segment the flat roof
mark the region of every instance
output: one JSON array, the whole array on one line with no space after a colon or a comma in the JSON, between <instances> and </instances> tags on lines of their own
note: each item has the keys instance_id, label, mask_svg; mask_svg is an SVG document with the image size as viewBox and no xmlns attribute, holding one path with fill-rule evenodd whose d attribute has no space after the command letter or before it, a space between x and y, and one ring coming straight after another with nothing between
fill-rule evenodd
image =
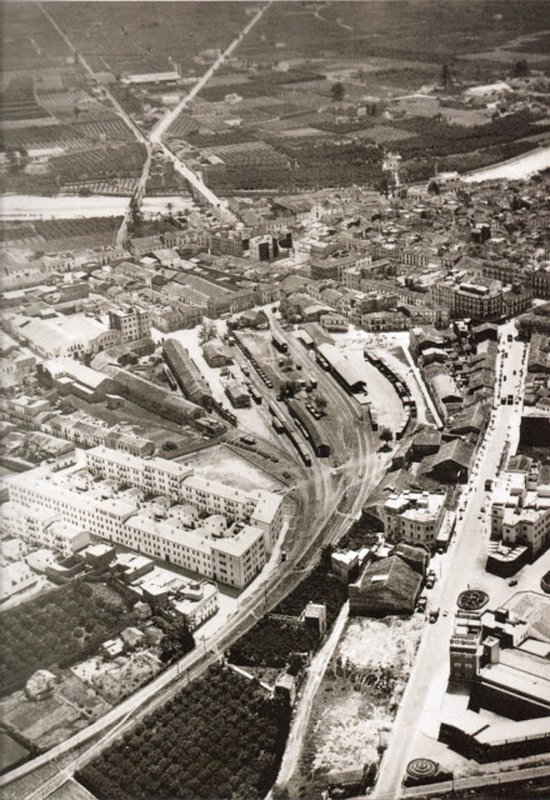
<instances>
[{"instance_id":1,"label":"flat roof","mask_svg":"<svg viewBox=\"0 0 550 800\"><path fill-rule=\"evenodd\" d=\"M480 675L484 681L502 688L513 693L522 695L537 702L550 707L550 662L514 648L509 650L501 650L499 663L488 665L480 670Z\"/></svg>"}]
</instances>

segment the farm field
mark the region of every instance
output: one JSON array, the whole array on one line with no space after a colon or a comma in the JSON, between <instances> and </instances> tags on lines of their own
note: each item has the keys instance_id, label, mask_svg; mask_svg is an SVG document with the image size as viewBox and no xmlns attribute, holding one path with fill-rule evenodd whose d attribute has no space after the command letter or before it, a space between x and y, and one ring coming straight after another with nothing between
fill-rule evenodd
<instances>
[{"instance_id":1,"label":"farm field","mask_svg":"<svg viewBox=\"0 0 550 800\"><path fill-rule=\"evenodd\" d=\"M2 15L3 31L3 44L0 54L0 67L2 72L41 70L48 67L59 67L64 65L70 53L65 43L56 31L52 30L50 23L35 4L11 2L7 4Z\"/></svg>"},{"instance_id":2,"label":"farm field","mask_svg":"<svg viewBox=\"0 0 550 800\"><path fill-rule=\"evenodd\" d=\"M135 14L135 8L120 2L106 4L97 2L87 4L65 2L51 4L50 10L59 25L66 30L76 46L85 56L89 54L100 60L96 67L105 71L105 64L116 75L126 71L148 73L158 69L165 70L170 68L169 58L179 64L183 74L196 69L195 59L202 51L226 46L247 21L250 5L231 2L215 4L206 15L200 3L171 4L148 2L141 5L139 15Z\"/></svg>"},{"instance_id":3,"label":"farm field","mask_svg":"<svg viewBox=\"0 0 550 800\"><path fill-rule=\"evenodd\" d=\"M4 731L0 731L0 774L5 771L13 767L24 759L25 759L29 752L26 748L12 738Z\"/></svg>"},{"instance_id":4,"label":"farm field","mask_svg":"<svg viewBox=\"0 0 550 800\"><path fill-rule=\"evenodd\" d=\"M46 245L51 249L68 249L72 246L91 247L104 243L107 236L113 241L122 219L120 216L98 218L36 221L19 224L13 222L7 223L0 223L0 241L13 245L37 248Z\"/></svg>"},{"instance_id":5,"label":"farm field","mask_svg":"<svg viewBox=\"0 0 550 800\"><path fill-rule=\"evenodd\" d=\"M176 697L135 727L131 732L85 767L77 775L78 780L100 800L133 800L137 797L175 798L180 797L207 798L225 798L229 800L258 800L266 795L276 776L288 732L288 710L255 684L229 668L212 667L204 677L190 683Z\"/></svg>"},{"instance_id":6,"label":"farm field","mask_svg":"<svg viewBox=\"0 0 550 800\"><path fill-rule=\"evenodd\" d=\"M28 743L28 747L40 751L44 751L61 742L66 738L87 726L91 721L110 708L96 696L95 703L88 706L76 706L63 697L61 691L56 690L54 694L39 701L28 700L24 692L19 691L0 701L0 712L5 723Z\"/></svg>"},{"instance_id":7,"label":"farm field","mask_svg":"<svg viewBox=\"0 0 550 800\"><path fill-rule=\"evenodd\" d=\"M322 3L296 6L292 3L279 3L272 7L270 15L261 21L254 41L245 42L242 49L249 56L260 58L263 51L263 61L284 59L297 54L311 58L320 57L328 51L339 57L356 58L371 55L393 56L407 59L439 62L448 56L474 52L503 44L512 38L546 29L548 20L545 5L533 0L527 0L519 4L511 4L505 0L482 2L467 0L458 4L452 3L438 4L436 12L432 3L425 0L412 4L402 0L390 3L376 2L361 4L350 2ZM285 48L279 48L274 52L267 45L284 40ZM263 35L268 40L259 44Z\"/></svg>"}]
</instances>

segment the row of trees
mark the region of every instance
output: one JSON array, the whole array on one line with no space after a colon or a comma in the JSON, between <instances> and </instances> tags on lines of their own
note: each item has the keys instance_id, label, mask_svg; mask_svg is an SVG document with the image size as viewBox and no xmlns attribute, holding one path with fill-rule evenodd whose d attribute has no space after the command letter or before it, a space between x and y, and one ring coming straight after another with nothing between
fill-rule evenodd
<instances>
[{"instance_id":1,"label":"row of trees","mask_svg":"<svg viewBox=\"0 0 550 800\"><path fill-rule=\"evenodd\" d=\"M288 734L289 712L288 706L270 697L255 681L250 681L228 668L217 666L210 669L204 677L191 683L171 701L148 717L121 740L84 768L76 777L101 800L198 800L259 800L268 792L275 779Z\"/></svg>"},{"instance_id":2,"label":"row of trees","mask_svg":"<svg viewBox=\"0 0 550 800\"><path fill-rule=\"evenodd\" d=\"M313 652L318 648L319 638L315 631L293 623L272 617L264 617L229 650L229 661L237 665L247 666L285 668L294 652Z\"/></svg>"}]
</instances>

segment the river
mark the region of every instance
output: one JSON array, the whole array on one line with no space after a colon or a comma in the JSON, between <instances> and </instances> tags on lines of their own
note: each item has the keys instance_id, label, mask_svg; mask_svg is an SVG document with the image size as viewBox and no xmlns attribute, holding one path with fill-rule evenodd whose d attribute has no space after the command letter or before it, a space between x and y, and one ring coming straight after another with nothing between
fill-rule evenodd
<instances>
[{"instance_id":1,"label":"river","mask_svg":"<svg viewBox=\"0 0 550 800\"><path fill-rule=\"evenodd\" d=\"M25 195L2 195L0 199L0 220L22 220L78 218L113 216L123 216L126 212L130 197L94 196L88 197L61 195L52 197ZM495 179L504 179L517 180L528 177L543 170L550 168L550 145L546 145L512 159L465 174L463 179L467 182L478 182ZM142 209L144 216L149 217L168 212L168 204L171 204L173 213L188 211L195 206L192 199L187 196L161 196L144 198Z\"/></svg>"},{"instance_id":2,"label":"river","mask_svg":"<svg viewBox=\"0 0 550 800\"><path fill-rule=\"evenodd\" d=\"M518 180L529 177L534 174L550 168L550 144L511 159L510 160L467 173L463 177L466 182L481 182L487 180L501 179Z\"/></svg>"},{"instance_id":3,"label":"river","mask_svg":"<svg viewBox=\"0 0 550 800\"><path fill-rule=\"evenodd\" d=\"M124 216L127 210L130 198L97 195L88 197L70 195L46 196L18 195L3 195L0 199L0 220L38 220L119 216ZM195 206L192 199L187 196L161 196L144 198L141 211L146 218L161 213L168 213L168 204L171 204L173 213L188 211Z\"/></svg>"}]
</instances>

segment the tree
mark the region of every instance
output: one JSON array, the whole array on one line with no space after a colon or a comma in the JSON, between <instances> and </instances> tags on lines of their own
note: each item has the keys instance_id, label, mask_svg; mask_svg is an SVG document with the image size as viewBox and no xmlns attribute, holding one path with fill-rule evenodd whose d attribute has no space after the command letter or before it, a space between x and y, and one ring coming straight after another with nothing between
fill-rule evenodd
<instances>
[{"instance_id":1,"label":"tree","mask_svg":"<svg viewBox=\"0 0 550 800\"><path fill-rule=\"evenodd\" d=\"M319 412L323 412L325 411L327 406L327 402L326 398L321 395L317 394L314 398L314 402Z\"/></svg>"},{"instance_id":2,"label":"tree","mask_svg":"<svg viewBox=\"0 0 550 800\"><path fill-rule=\"evenodd\" d=\"M452 75L450 67L448 64L443 64L441 70L441 83L444 88L447 88L452 82Z\"/></svg>"},{"instance_id":3,"label":"tree","mask_svg":"<svg viewBox=\"0 0 550 800\"><path fill-rule=\"evenodd\" d=\"M344 84L340 82L335 82L337 83L332 84L331 89L330 88L332 99L337 102L341 102L345 96L345 88Z\"/></svg>"},{"instance_id":4,"label":"tree","mask_svg":"<svg viewBox=\"0 0 550 800\"><path fill-rule=\"evenodd\" d=\"M199 343L203 345L207 342L217 337L217 330L215 324L211 321L204 321L199 330Z\"/></svg>"},{"instance_id":5,"label":"tree","mask_svg":"<svg viewBox=\"0 0 550 800\"><path fill-rule=\"evenodd\" d=\"M299 388L297 382L293 380L286 380L281 383L280 388L280 395L282 399L293 398L297 392Z\"/></svg>"},{"instance_id":6,"label":"tree","mask_svg":"<svg viewBox=\"0 0 550 800\"><path fill-rule=\"evenodd\" d=\"M163 443L162 448L163 450L168 451L176 450L177 448L177 444L171 440L168 440Z\"/></svg>"},{"instance_id":7,"label":"tree","mask_svg":"<svg viewBox=\"0 0 550 800\"><path fill-rule=\"evenodd\" d=\"M521 59L514 63L513 73L513 77L519 77L517 78L525 77L529 76L530 72L528 63L526 59Z\"/></svg>"},{"instance_id":8,"label":"tree","mask_svg":"<svg viewBox=\"0 0 550 800\"><path fill-rule=\"evenodd\" d=\"M379 433L380 440L386 443L393 441L393 433L390 429L386 427L382 427Z\"/></svg>"},{"instance_id":9,"label":"tree","mask_svg":"<svg viewBox=\"0 0 550 800\"><path fill-rule=\"evenodd\" d=\"M165 633L165 635L161 642L161 660L166 663L177 660L195 647L195 641L193 636L184 620L180 620L171 624Z\"/></svg>"}]
</instances>

